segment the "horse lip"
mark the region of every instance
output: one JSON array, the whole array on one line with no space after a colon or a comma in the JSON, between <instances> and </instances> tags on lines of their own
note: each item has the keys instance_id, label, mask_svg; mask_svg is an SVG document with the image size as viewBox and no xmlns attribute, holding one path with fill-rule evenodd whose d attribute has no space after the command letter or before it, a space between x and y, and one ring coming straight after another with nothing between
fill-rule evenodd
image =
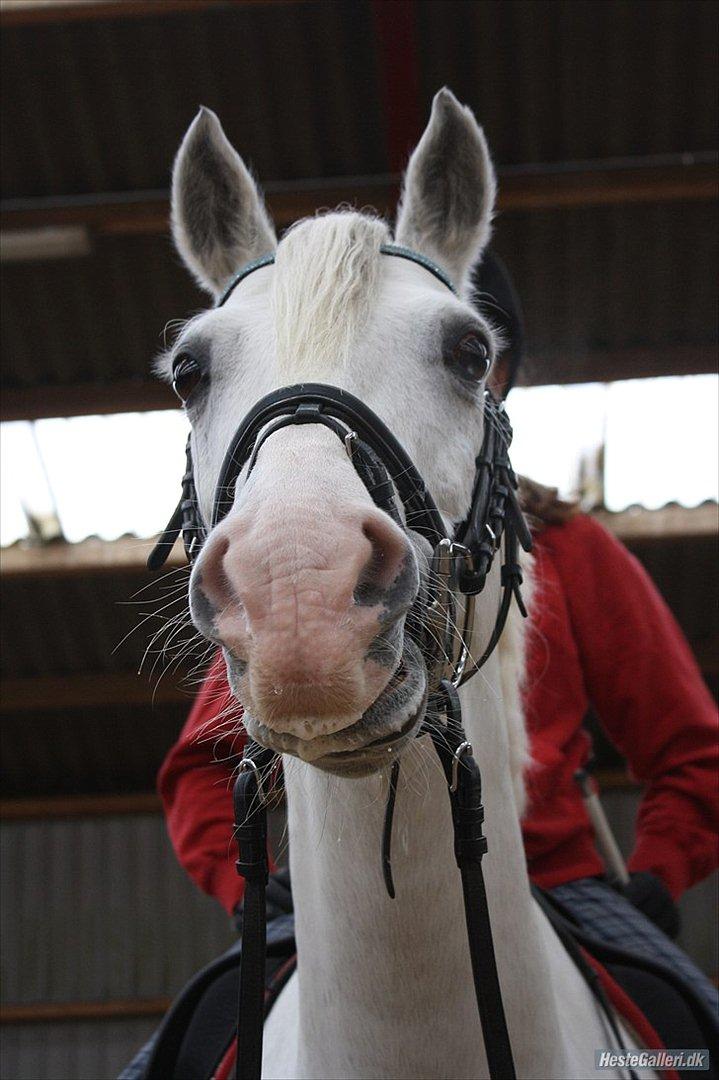
<instances>
[{"instance_id":1,"label":"horse lip","mask_svg":"<svg viewBox=\"0 0 719 1080\"><path fill-rule=\"evenodd\" d=\"M351 749L345 750L331 751L323 756L334 760L353 757L360 755L366 751L384 747L389 747L405 738L416 724L424 708L424 702L398 730Z\"/></svg>"},{"instance_id":2,"label":"horse lip","mask_svg":"<svg viewBox=\"0 0 719 1080\"><path fill-rule=\"evenodd\" d=\"M406 741L412 730L421 722L426 704L426 670L417 646L413 641L408 655L405 651L396 670L386 688L360 719L335 734L338 741L349 736L357 740L356 745L341 749L324 748L316 745L317 740L312 740L307 745L315 744L317 753L305 756L301 751L301 743L297 738L289 735L280 735L268 729L252 732L252 737L261 744L281 753L288 753L321 768L341 763L349 765L355 759L359 762L364 754L368 754L376 759L378 754L391 754L395 745ZM411 714L399 727L387 733L379 735L368 742L358 742L363 734L362 728L366 725L376 732L378 724L372 722L371 714L386 695L390 694L406 680L413 680L421 670L424 687L421 699ZM334 736L320 736L319 739L334 739ZM421 663L415 673L415 663ZM246 712L245 720L252 719Z\"/></svg>"}]
</instances>

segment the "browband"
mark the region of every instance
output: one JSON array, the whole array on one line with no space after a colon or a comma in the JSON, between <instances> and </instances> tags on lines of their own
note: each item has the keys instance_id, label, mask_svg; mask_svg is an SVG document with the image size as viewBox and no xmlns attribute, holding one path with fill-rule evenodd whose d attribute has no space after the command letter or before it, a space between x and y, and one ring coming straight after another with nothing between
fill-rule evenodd
<instances>
[{"instance_id":1,"label":"browband","mask_svg":"<svg viewBox=\"0 0 719 1080\"><path fill-rule=\"evenodd\" d=\"M383 244L380 248L381 254L397 257L416 263L424 268L440 281L456 295L456 290L450 278L441 267L425 256L401 245ZM275 254L268 254L243 266L231 281L216 303L215 307L221 307L240 283L253 272L266 266L274 264L275 260Z\"/></svg>"}]
</instances>

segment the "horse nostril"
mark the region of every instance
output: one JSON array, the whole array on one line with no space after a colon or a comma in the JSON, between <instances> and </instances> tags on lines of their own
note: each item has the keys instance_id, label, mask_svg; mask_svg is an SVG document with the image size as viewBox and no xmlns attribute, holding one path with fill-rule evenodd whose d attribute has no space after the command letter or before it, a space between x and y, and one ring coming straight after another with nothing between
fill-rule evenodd
<instances>
[{"instance_id":1,"label":"horse nostril","mask_svg":"<svg viewBox=\"0 0 719 1080\"><path fill-rule=\"evenodd\" d=\"M408 541L401 529L388 516L377 513L364 521L362 528L363 533L372 545L371 565L375 575L375 579L386 587L392 584L403 566L410 553Z\"/></svg>"},{"instance_id":2,"label":"horse nostril","mask_svg":"<svg viewBox=\"0 0 719 1080\"><path fill-rule=\"evenodd\" d=\"M230 538L221 532L210 537L197 565L195 585L203 592L211 604L219 611L232 602L238 599L225 569L225 559L230 546Z\"/></svg>"},{"instance_id":3,"label":"horse nostril","mask_svg":"<svg viewBox=\"0 0 719 1080\"><path fill-rule=\"evenodd\" d=\"M386 606L399 581L405 578L413 565L412 551L406 538L399 527L390 519L378 512L365 519L362 525L362 533L371 545L371 554L362 569L354 590L354 599L356 604L366 606L381 604Z\"/></svg>"}]
</instances>

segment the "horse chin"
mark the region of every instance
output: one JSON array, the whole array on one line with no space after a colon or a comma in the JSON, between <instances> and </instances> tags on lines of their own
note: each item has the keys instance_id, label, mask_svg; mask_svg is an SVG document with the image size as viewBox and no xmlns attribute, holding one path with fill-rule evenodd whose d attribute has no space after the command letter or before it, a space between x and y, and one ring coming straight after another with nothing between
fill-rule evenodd
<instances>
[{"instance_id":1,"label":"horse chin","mask_svg":"<svg viewBox=\"0 0 719 1080\"><path fill-rule=\"evenodd\" d=\"M292 755L325 772L345 777L359 777L366 776L385 768L395 760L414 737L424 717L427 699L427 677L425 664L418 646L406 636L401 660L388 686L356 722L334 733L305 740L290 734L276 732L245 711L244 723L249 736L260 744L278 752Z\"/></svg>"}]
</instances>

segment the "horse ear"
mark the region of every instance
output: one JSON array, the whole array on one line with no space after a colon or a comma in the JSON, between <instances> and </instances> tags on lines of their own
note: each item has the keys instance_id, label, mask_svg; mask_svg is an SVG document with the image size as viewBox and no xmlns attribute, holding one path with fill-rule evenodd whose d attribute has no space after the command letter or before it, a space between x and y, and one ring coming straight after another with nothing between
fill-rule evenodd
<instances>
[{"instance_id":1,"label":"horse ear","mask_svg":"<svg viewBox=\"0 0 719 1080\"><path fill-rule=\"evenodd\" d=\"M171 209L172 230L176 247L183 260L203 288L217 297L234 273L247 262L273 251L276 245L274 230L257 187L245 165L226 137L218 118L211 110L202 107L189 128L180 147L173 167Z\"/></svg>"},{"instance_id":2,"label":"horse ear","mask_svg":"<svg viewBox=\"0 0 719 1080\"><path fill-rule=\"evenodd\" d=\"M434 97L429 123L410 160L405 176L395 232L398 243L415 249L433 259L449 273L460 291L467 290L469 272L488 242L496 191L496 179L485 137L471 110L459 103L449 89L443 88Z\"/></svg>"}]
</instances>

